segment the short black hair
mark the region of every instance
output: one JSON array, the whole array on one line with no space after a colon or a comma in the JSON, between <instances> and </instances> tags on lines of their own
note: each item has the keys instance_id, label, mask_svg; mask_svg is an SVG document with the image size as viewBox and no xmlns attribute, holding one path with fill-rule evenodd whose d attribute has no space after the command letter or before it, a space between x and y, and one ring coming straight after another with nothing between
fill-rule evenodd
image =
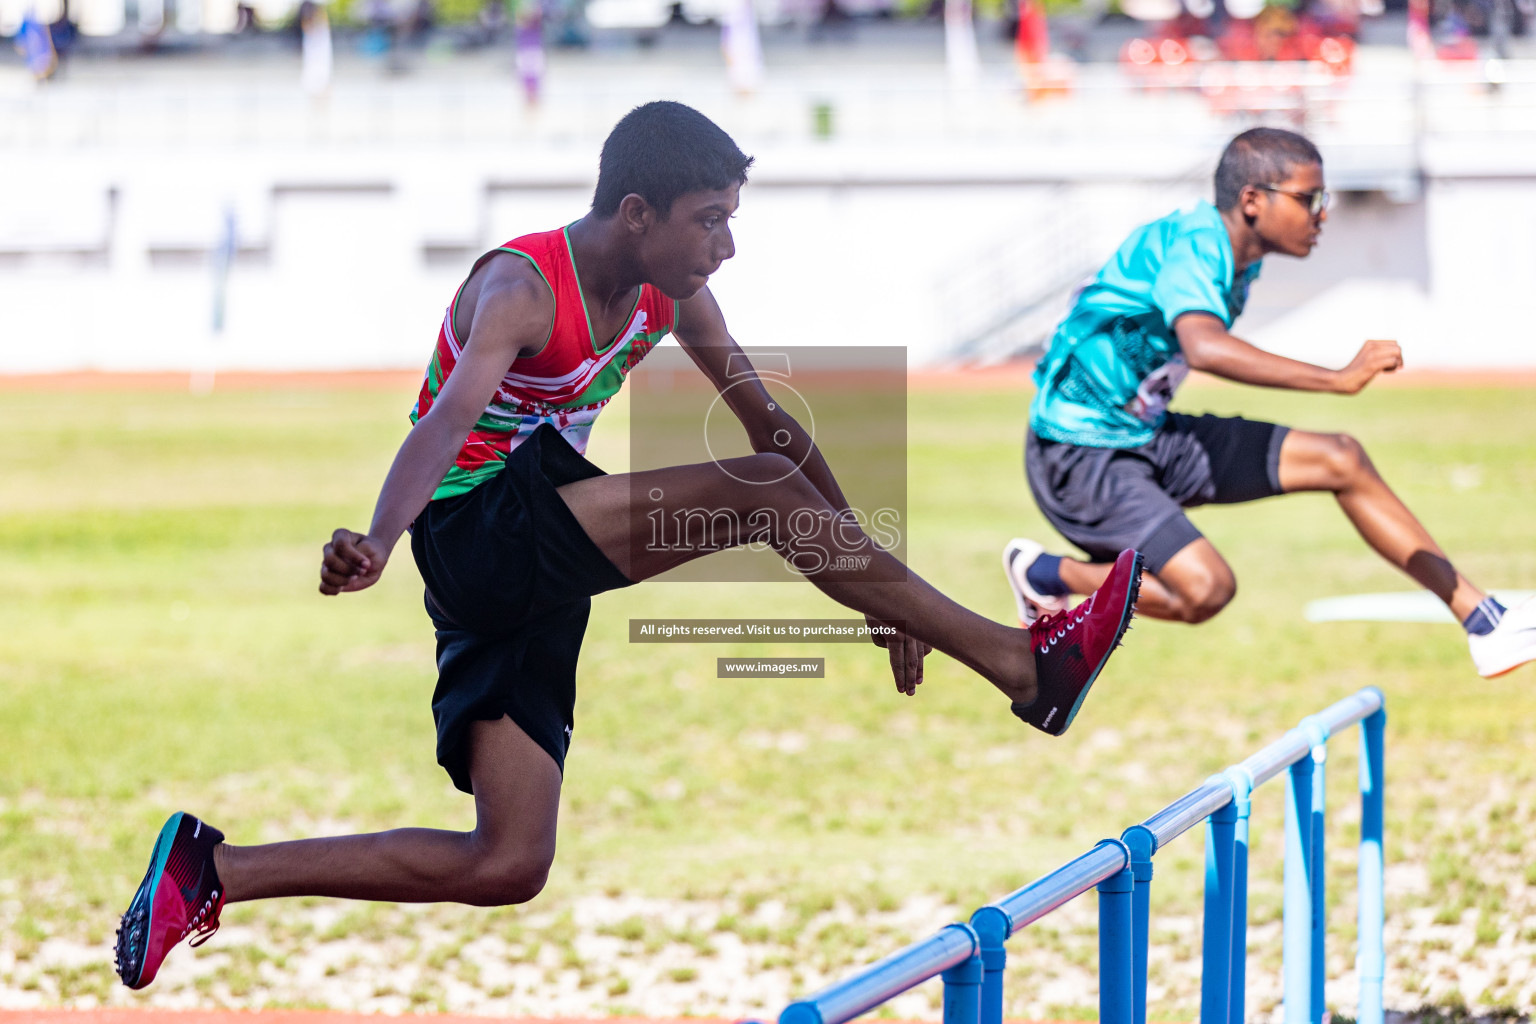
<instances>
[{"instance_id":1,"label":"short black hair","mask_svg":"<svg viewBox=\"0 0 1536 1024\"><path fill-rule=\"evenodd\" d=\"M1322 164L1322 157L1315 145L1300 134L1284 129L1261 127L1248 130L1233 138L1223 152L1215 173L1215 198L1217 209L1225 211L1237 206L1243 187L1250 185L1275 185L1285 180L1297 165Z\"/></svg>"},{"instance_id":2,"label":"short black hair","mask_svg":"<svg viewBox=\"0 0 1536 1024\"><path fill-rule=\"evenodd\" d=\"M746 182L746 171L754 160L741 151L727 133L695 109L673 101L655 101L635 108L622 118L608 136L601 150L598 180L591 209L600 217L614 216L626 194L639 194L665 218L677 198L689 192L724 189Z\"/></svg>"}]
</instances>

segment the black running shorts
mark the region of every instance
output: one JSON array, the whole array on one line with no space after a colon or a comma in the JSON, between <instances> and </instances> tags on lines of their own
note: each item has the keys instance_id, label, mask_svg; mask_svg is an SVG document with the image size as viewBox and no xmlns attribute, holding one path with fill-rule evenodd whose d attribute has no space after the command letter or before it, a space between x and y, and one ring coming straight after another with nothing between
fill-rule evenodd
<instances>
[{"instance_id":1,"label":"black running shorts","mask_svg":"<svg viewBox=\"0 0 1536 1024\"><path fill-rule=\"evenodd\" d=\"M438 680L431 704L437 728L437 758L459 789L470 793L468 731L472 722L508 716L563 768L573 726L576 664L590 609L590 596L631 583L588 537L555 488L603 473L577 453L552 426L542 425L510 454L500 473L464 494L431 501L412 527L412 550L426 587L425 603L436 628Z\"/></svg>"},{"instance_id":2,"label":"black running shorts","mask_svg":"<svg viewBox=\"0 0 1536 1024\"><path fill-rule=\"evenodd\" d=\"M1042 439L1030 429L1025 444L1025 471L1035 501L1050 522L1095 562L1110 562L1126 547L1142 551L1148 570L1157 573L1178 552L1202 535L1185 515L1182 509L1200 505L1244 502L1281 494L1278 473L1280 447L1290 428L1240 417L1194 416L1171 413L1149 443L1133 448L1101 448L1071 445Z\"/></svg>"}]
</instances>

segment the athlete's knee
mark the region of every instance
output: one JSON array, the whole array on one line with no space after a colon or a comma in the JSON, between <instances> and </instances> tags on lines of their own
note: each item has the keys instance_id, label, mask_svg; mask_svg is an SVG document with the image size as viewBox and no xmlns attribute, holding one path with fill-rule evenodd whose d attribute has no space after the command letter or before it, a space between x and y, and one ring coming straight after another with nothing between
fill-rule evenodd
<instances>
[{"instance_id":1,"label":"athlete's knee","mask_svg":"<svg viewBox=\"0 0 1536 1024\"><path fill-rule=\"evenodd\" d=\"M1183 580L1177 592L1178 599L1177 612L1180 620L1192 624L1203 623L1213 618L1232 602L1236 594L1236 579L1225 565L1211 567L1193 577Z\"/></svg>"},{"instance_id":2,"label":"athlete's knee","mask_svg":"<svg viewBox=\"0 0 1536 1024\"><path fill-rule=\"evenodd\" d=\"M727 470L737 483L733 500L739 511L748 513L771 511L762 521L782 524L791 516L826 518L835 512L826 498L792 460L774 453L763 453L734 461ZM763 538L777 545L783 531L775 529Z\"/></svg>"},{"instance_id":3,"label":"athlete's knee","mask_svg":"<svg viewBox=\"0 0 1536 1024\"><path fill-rule=\"evenodd\" d=\"M727 471L733 478L749 486L760 487L779 484L799 475L797 463L785 456L772 452L756 454L733 460Z\"/></svg>"},{"instance_id":4,"label":"athlete's knee","mask_svg":"<svg viewBox=\"0 0 1536 1024\"><path fill-rule=\"evenodd\" d=\"M1193 605L1188 621L1196 624L1208 621L1213 618L1230 604L1235 597L1236 591L1235 581L1229 579L1225 581L1218 581L1200 595Z\"/></svg>"},{"instance_id":5,"label":"athlete's knee","mask_svg":"<svg viewBox=\"0 0 1536 1024\"><path fill-rule=\"evenodd\" d=\"M470 896L465 902L478 906L503 906L529 902L541 892L547 881L552 859L539 853L526 851L499 855L492 854L481 859L474 870Z\"/></svg>"},{"instance_id":6,"label":"athlete's knee","mask_svg":"<svg viewBox=\"0 0 1536 1024\"><path fill-rule=\"evenodd\" d=\"M737 511L746 513L771 508L775 510L826 505L825 499L791 459L775 453L760 453L719 464L729 479L725 489L726 499Z\"/></svg>"},{"instance_id":7,"label":"athlete's knee","mask_svg":"<svg viewBox=\"0 0 1536 1024\"><path fill-rule=\"evenodd\" d=\"M868 556L871 543L858 517L837 510L792 460L773 453L762 453L733 461L724 468L736 483L730 501L740 525L736 543L765 543L800 572L812 577L838 564L840 555Z\"/></svg>"},{"instance_id":8,"label":"athlete's knee","mask_svg":"<svg viewBox=\"0 0 1536 1024\"><path fill-rule=\"evenodd\" d=\"M537 896L545 886L553 860L553 850L542 846L513 842L497 844L487 841L484 836L471 834L476 854L470 876L466 903L479 906L502 906L529 902Z\"/></svg>"},{"instance_id":9,"label":"athlete's knee","mask_svg":"<svg viewBox=\"0 0 1536 1024\"><path fill-rule=\"evenodd\" d=\"M1363 477L1374 473L1374 468L1362 444L1350 434L1336 434L1322 435L1321 461L1327 476L1336 488L1348 487Z\"/></svg>"}]
</instances>

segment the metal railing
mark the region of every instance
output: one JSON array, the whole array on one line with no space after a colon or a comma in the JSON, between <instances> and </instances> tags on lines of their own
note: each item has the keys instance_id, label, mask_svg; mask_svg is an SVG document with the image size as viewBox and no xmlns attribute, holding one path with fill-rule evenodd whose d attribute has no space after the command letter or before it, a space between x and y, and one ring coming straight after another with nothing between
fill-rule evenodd
<instances>
[{"instance_id":1,"label":"metal railing","mask_svg":"<svg viewBox=\"0 0 1536 1024\"><path fill-rule=\"evenodd\" d=\"M1108 839L1045 877L975 911L967 924L953 924L873 964L852 977L786 1007L778 1024L841 1024L934 977L942 977L944 1024L1001 1024L1007 939L1093 887L1099 891L1100 1020L1104 1024L1145 1024L1150 887L1154 855L1170 841L1206 819L1203 969L1200 1024L1243 1024L1245 991L1249 812L1254 789L1286 772L1283 932L1284 1024L1320 1024L1324 1017L1325 889L1324 780L1328 739L1351 725L1361 724L1358 930L1359 1024L1383 1024L1383 838L1384 697L1371 686L1307 718L1280 739L1204 783L1115 839Z\"/></svg>"}]
</instances>

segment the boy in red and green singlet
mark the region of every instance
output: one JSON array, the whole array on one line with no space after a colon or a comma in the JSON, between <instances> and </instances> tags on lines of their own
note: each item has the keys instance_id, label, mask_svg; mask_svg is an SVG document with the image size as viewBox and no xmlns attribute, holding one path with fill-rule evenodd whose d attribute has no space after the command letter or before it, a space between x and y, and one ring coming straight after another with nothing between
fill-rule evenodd
<instances>
[{"instance_id":1,"label":"boy in red and green singlet","mask_svg":"<svg viewBox=\"0 0 1536 1024\"><path fill-rule=\"evenodd\" d=\"M308 895L405 902L450 901L485 906L527 902L542 889L553 857L563 765L571 732L577 658L593 595L646 580L710 551L761 540L789 559L798 545L868 556L843 562L864 568L796 568L833 599L901 632L885 645L898 691L911 695L922 680L922 658L934 647L960 660L1001 690L1021 719L1053 735L1064 731L1129 623L1139 580L1140 558L1129 550L1090 601L1024 631L967 612L906 569L856 528L837 483L805 430L739 372L745 360L705 282L735 250L729 225L750 161L714 123L684 105L662 102L639 107L621 120L604 144L592 210L565 228L518 238L478 259L447 311L409 433L387 475L367 534L338 529L324 549L320 590L328 596L365 589L377 581L407 528L437 635L437 754L456 786L474 797L478 822L470 833L414 829L236 847L198 818L178 812L166 823L117 937L118 969L126 984L139 989L151 982L168 950L187 935L206 938L227 901ZM757 455L610 477L582 457L591 423L636 363L671 332L740 420ZM707 507L724 513L668 547L649 544L650 522L633 498L645 494L667 511ZM792 537L779 524L817 525Z\"/></svg>"}]
</instances>

